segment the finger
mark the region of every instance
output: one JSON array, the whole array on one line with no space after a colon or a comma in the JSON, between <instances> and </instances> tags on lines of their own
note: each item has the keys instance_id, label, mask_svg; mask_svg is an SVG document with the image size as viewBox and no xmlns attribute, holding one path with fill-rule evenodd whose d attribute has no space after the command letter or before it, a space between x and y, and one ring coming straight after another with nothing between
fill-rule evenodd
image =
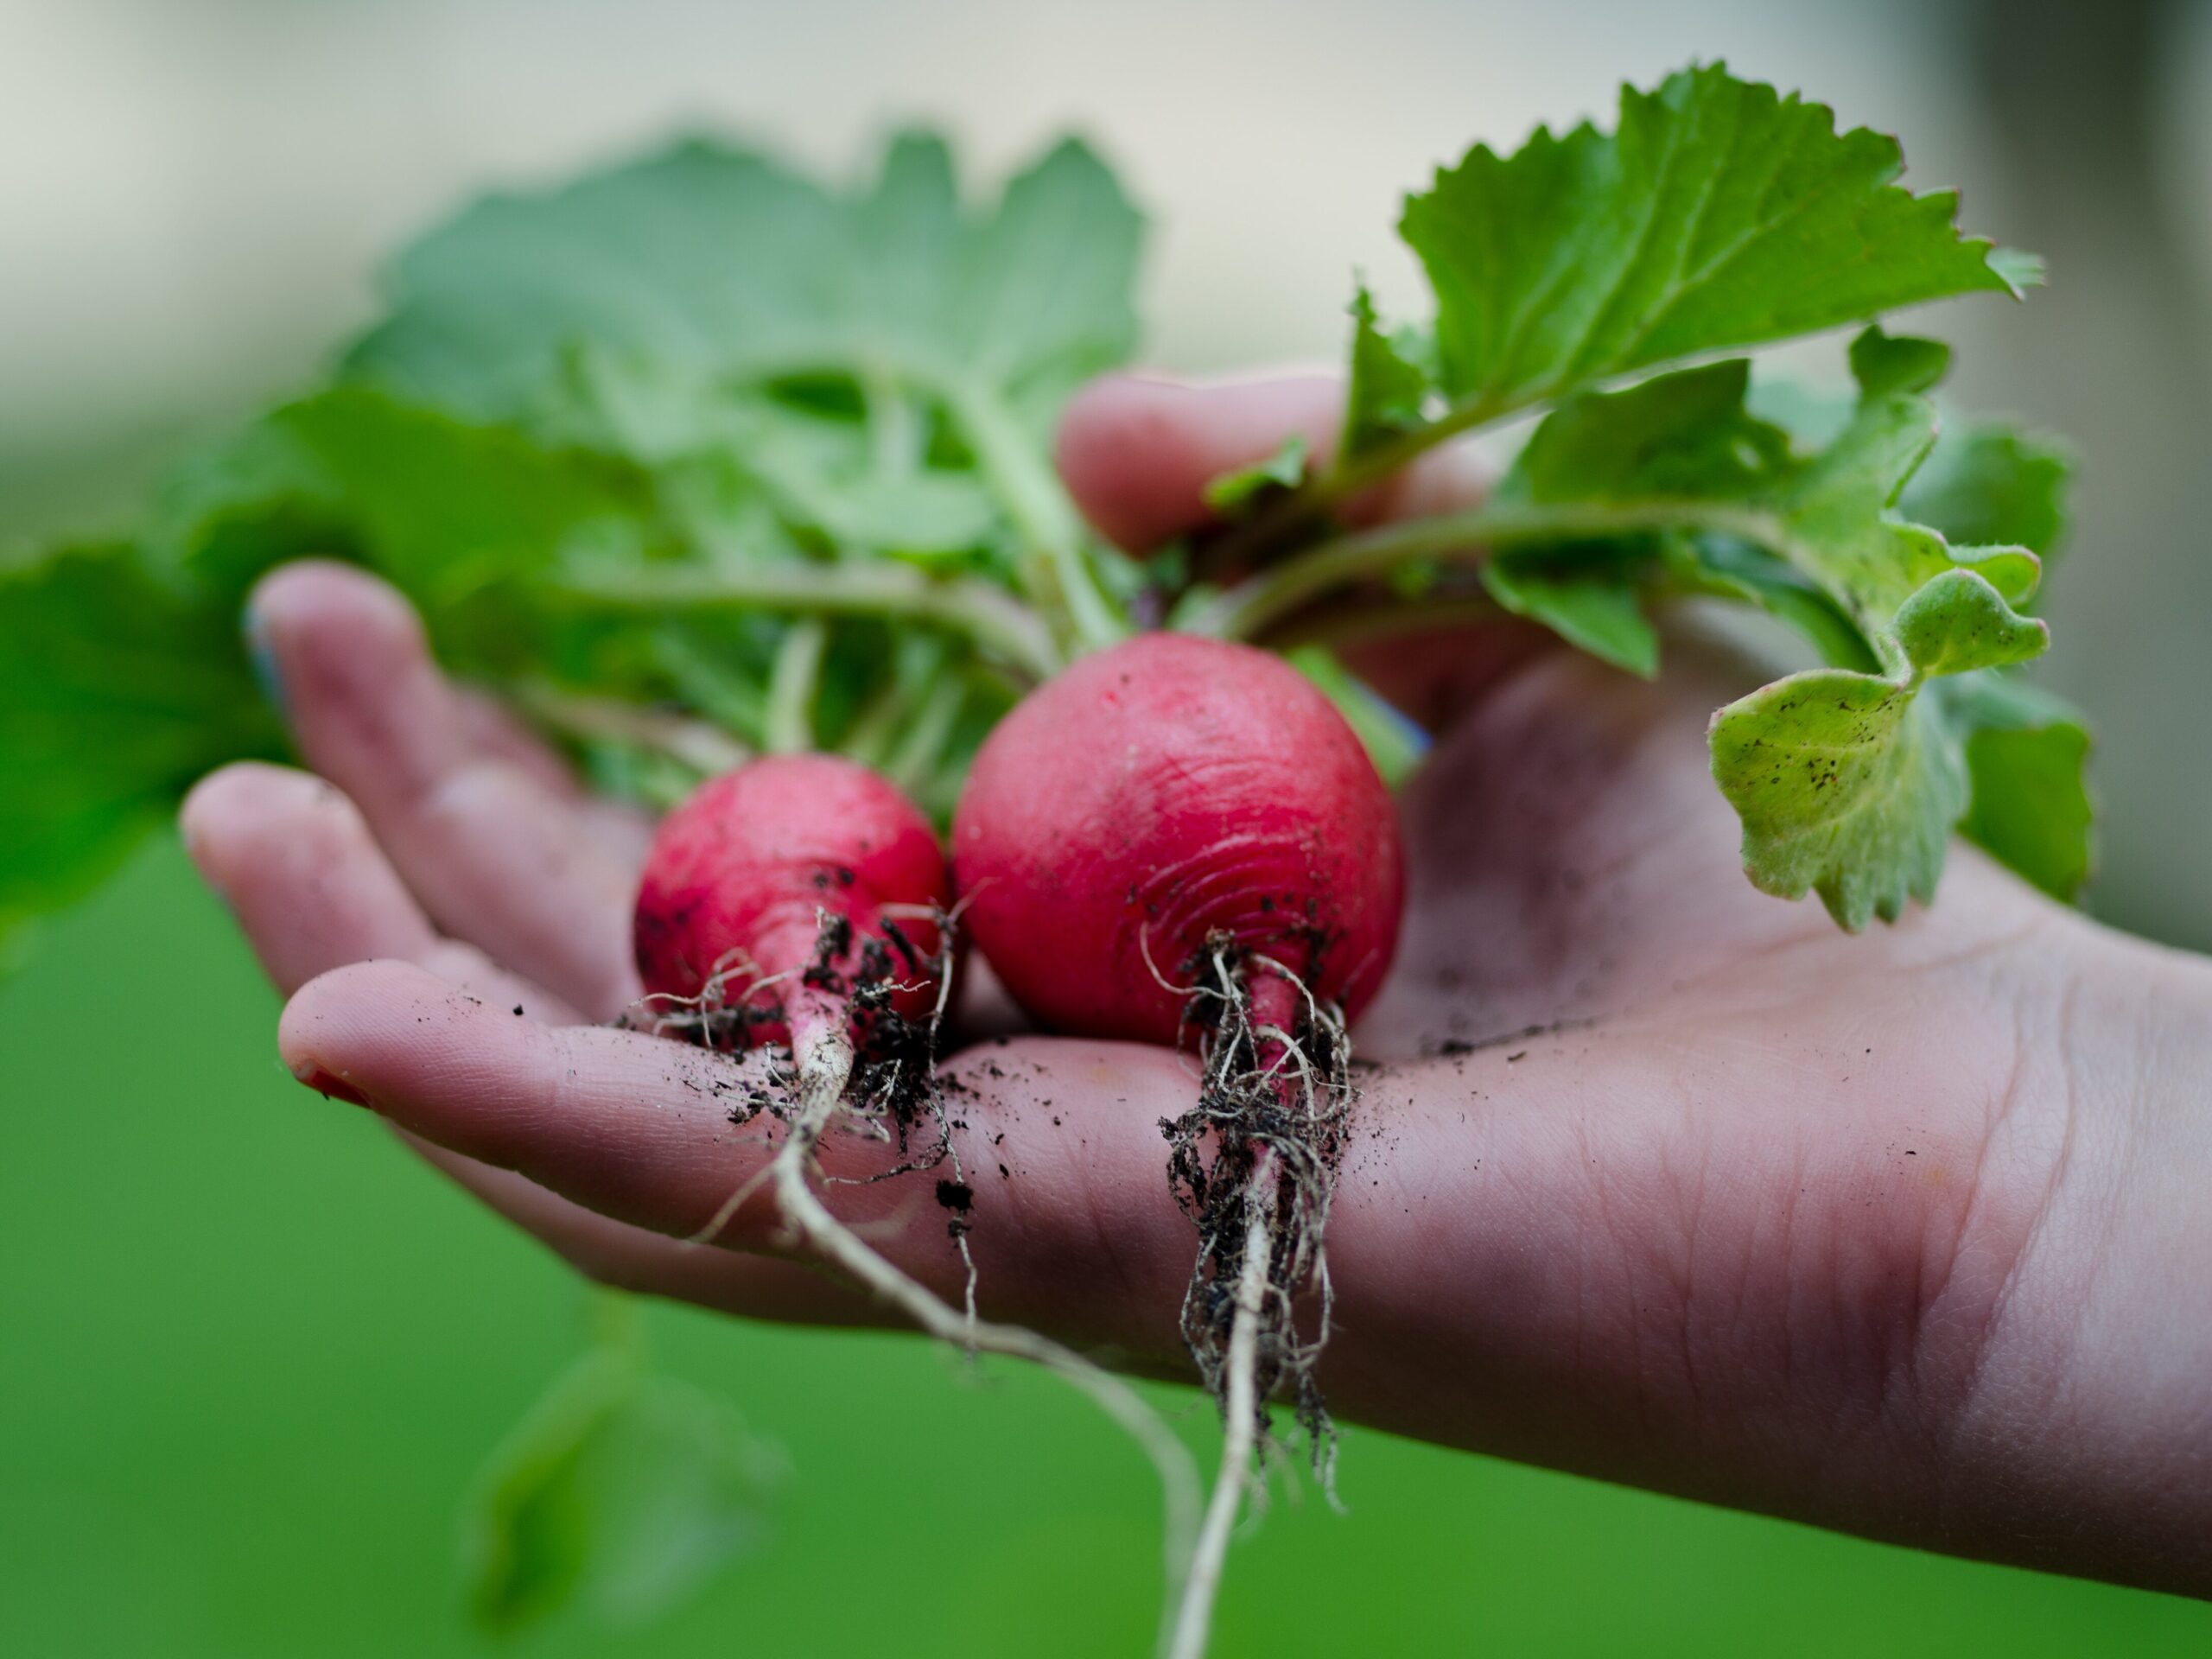
<instances>
[{"instance_id":1,"label":"finger","mask_svg":"<svg viewBox=\"0 0 2212 1659\"><path fill-rule=\"evenodd\" d=\"M330 968L379 957L406 959L484 999L544 1020L574 1021L577 1017L542 991L504 975L473 948L439 938L367 834L359 816L335 786L308 772L245 763L212 775L188 797L183 814L187 843L199 868L231 905L271 978L286 992ZM412 1149L505 1217L526 1229L589 1276L608 1285L762 1318L848 1324L880 1322L874 1306L800 1265L688 1245L585 1211L511 1173L475 1163L404 1134Z\"/></svg>"},{"instance_id":2,"label":"finger","mask_svg":"<svg viewBox=\"0 0 2212 1659\"><path fill-rule=\"evenodd\" d=\"M558 1029L515 1019L401 963L345 968L305 986L283 1014L279 1044L289 1066L310 1086L370 1105L404 1128L467 1158L517 1173L590 1211L675 1238L694 1235L766 1166L783 1130L770 1115L730 1121L755 1096L760 1070L664 1039L592 1027ZM1121 1046L1031 1041L971 1051L950 1074L957 1149L972 1208L956 1216L940 1205L948 1164L908 1177L824 1187L830 1206L896 1263L951 1300L964 1291L964 1268L947 1223L968 1220L982 1294L993 1313L1158 1359L1177 1355L1176 1313L1191 1265L1192 1234L1166 1186L1158 1121L1187 1109L1196 1085L1173 1054ZM825 1140L821 1162L838 1183L884 1175L902 1156L896 1148L849 1129ZM738 1210L720 1237L742 1249L778 1251L789 1245L765 1188Z\"/></svg>"},{"instance_id":3,"label":"finger","mask_svg":"<svg viewBox=\"0 0 2212 1659\"><path fill-rule=\"evenodd\" d=\"M408 886L436 924L599 1018L612 1016L638 995L628 938L635 869L610 854L581 815L575 799L547 785L541 771L474 746L465 707L429 658L419 622L403 600L382 582L346 566L310 563L286 567L263 582L251 603L251 627L276 675L303 757L351 796Z\"/></svg>"},{"instance_id":4,"label":"finger","mask_svg":"<svg viewBox=\"0 0 2212 1659\"><path fill-rule=\"evenodd\" d=\"M1108 538L1133 551L1143 551L1206 523L1211 516L1204 501L1205 487L1217 476L1267 458L1294 432L1306 437L1312 454L1328 454L1339 421L1340 383L1322 375L1205 385L1119 373L1093 381L1068 404L1058 434L1056 461L1064 480L1085 517Z\"/></svg>"},{"instance_id":5,"label":"finger","mask_svg":"<svg viewBox=\"0 0 2212 1659\"><path fill-rule=\"evenodd\" d=\"M572 768L506 707L488 695L463 687L455 687L466 741L480 754L513 764L555 798L569 803L586 827L621 868L633 869L642 865L655 827L651 815L630 804L591 794L582 787Z\"/></svg>"},{"instance_id":6,"label":"finger","mask_svg":"<svg viewBox=\"0 0 2212 1659\"><path fill-rule=\"evenodd\" d=\"M187 849L203 878L227 902L270 980L287 995L316 975L350 963L384 958L408 961L477 995L543 1020L575 1023L582 1016L543 989L505 972L474 947L441 938L379 849L352 802L334 784L302 771L243 762L210 775L188 795L179 817Z\"/></svg>"},{"instance_id":7,"label":"finger","mask_svg":"<svg viewBox=\"0 0 2212 1659\"><path fill-rule=\"evenodd\" d=\"M1139 551L1205 525L1213 516L1204 498L1212 479L1269 456L1290 434L1304 436L1313 456L1332 454L1344 402L1343 383L1334 376L1298 374L1201 385L1122 374L1095 380L1070 404L1058 433L1057 459L1064 480L1085 515L1109 538ZM1423 629L1344 651L1345 663L1409 717L1431 730L1442 730L1487 690L1530 657L1556 648L1555 635L1510 618ZM1355 522L1446 512L1480 499L1487 470L1466 445L1446 445L1425 455L1403 474L1347 505L1345 516Z\"/></svg>"},{"instance_id":8,"label":"finger","mask_svg":"<svg viewBox=\"0 0 2212 1659\"><path fill-rule=\"evenodd\" d=\"M613 1288L690 1303L743 1317L804 1324L880 1326L890 1321L885 1309L810 1265L684 1242L609 1218L565 1199L517 1173L471 1160L404 1132L399 1137L423 1158L493 1210L533 1236L585 1276Z\"/></svg>"},{"instance_id":9,"label":"finger","mask_svg":"<svg viewBox=\"0 0 2212 1659\"><path fill-rule=\"evenodd\" d=\"M1124 548L1141 552L1208 524L1214 517L1205 499L1207 485L1224 474L1264 461L1294 434L1306 439L1308 454L1324 465L1334 452L1344 404L1344 382L1332 375L1289 375L1200 384L1124 373L1093 381L1071 402L1061 423L1055 452L1061 475L1083 512L1102 533ZM1471 503L1482 493L1484 470L1471 449L1448 444L1423 457L1404 476L1351 505L1347 516L1357 520L1438 512Z\"/></svg>"}]
</instances>

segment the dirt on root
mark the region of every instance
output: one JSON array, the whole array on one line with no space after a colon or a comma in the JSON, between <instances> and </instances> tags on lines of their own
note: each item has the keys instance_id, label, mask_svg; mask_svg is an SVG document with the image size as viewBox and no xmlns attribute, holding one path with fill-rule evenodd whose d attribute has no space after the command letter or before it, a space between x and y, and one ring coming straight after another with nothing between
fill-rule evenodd
<instances>
[{"instance_id":1,"label":"dirt on root","mask_svg":"<svg viewBox=\"0 0 2212 1659\"><path fill-rule=\"evenodd\" d=\"M1225 1402L1227 1353L1237 1310L1236 1293L1249 1249L1267 1252L1265 1306L1258 1333L1255 1389L1262 1447L1270 1445L1268 1402L1287 1391L1317 1474L1327 1484L1333 1467L1335 1434L1314 1370L1327 1335L1332 1301L1324 1240L1329 1209L1349 1142L1350 1110L1356 1098L1342 1014L1298 991L1287 1045L1262 1033L1254 1018L1252 988L1256 965L1219 940L1198 973L1188 1024L1198 1033L1203 1071L1200 1097L1190 1111L1160 1123L1170 1149L1168 1177L1176 1198L1198 1230L1200 1243L1182 1309L1182 1332L1208 1389ZM1252 1185L1262 1179L1273 1183L1266 1237L1249 1237ZM1255 971L1281 975L1272 963Z\"/></svg>"}]
</instances>

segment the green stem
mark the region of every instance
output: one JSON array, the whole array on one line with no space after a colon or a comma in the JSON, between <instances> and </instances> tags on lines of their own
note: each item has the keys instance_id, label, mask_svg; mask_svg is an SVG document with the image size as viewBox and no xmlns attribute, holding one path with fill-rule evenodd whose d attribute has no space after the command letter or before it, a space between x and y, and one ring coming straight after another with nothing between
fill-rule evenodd
<instances>
[{"instance_id":1,"label":"green stem","mask_svg":"<svg viewBox=\"0 0 2212 1659\"><path fill-rule=\"evenodd\" d=\"M925 439L921 421L912 400L891 367L873 362L864 366L859 379L868 410L872 462L876 471L887 476L898 477L913 474L921 461Z\"/></svg>"},{"instance_id":2,"label":"green stem","mask_svg":"<svg viewBox=\"0 0 2212 1659\"><path fill-rule=\"evenodd\" d=\"M1402 599L1331 606L1322 613L1310 613L1293 619L1287 626L1268 631L1265 640L1269 649L1287 652L1301 646L1316 645L1338 652L1415 633L1450 630L1492 621L1504 614L1502 607L1484 593L1446 597L1425 596L1418 605L1410 605Z\"/></svg>"},{"instance_id":3,"label":"green stem","mask_svg":"<svg viewBox=\"0 0 2212 1659\"><path fill-rule=\"evenodd\" d=\"M908 386L938 399L961 427L985 475L1027 545L1020 575L1033 611L1042 614L1054 669L1071 653L1111 645L1132 632L1120 608L1101 588L1085 551L1083 528L1047 458L1001 392L957 364L931 353L904 352L880 341L859 375L874 417L880 412L895 426L896 416L880 407L886 391ZM810 351L757 364L759 377L815 369L853 372L851 363ZM880 422L875 459L884 461L888 432Z\"/></svg>"},{"instance_id":4,"label":"green stem","mask_svg":"<svg viewBox=\"0 0 2212 1659\"><path fill-rule=\"evenodd\" d=\"M941 677L929 692L906 733L882 768L884 775L906 794L914 795L935 771L966 699L967 687L959 677L950 674Z\"/></svg>"},{"instance_id":5,"label":"green stem","mask_svg":"<svg viewBox=\"0 0 2212 1659\"><path fill-rule=\"evenodd\" d=\"M1332 590L1375 580L1405 564L1424 559L1478 563L1495 550L1675 530L1712 531L1732 534L1786 555L1789 538L1772 515L1738 505L1694 500L1656 499L1644 502L1550 506L1493 503L1459 512L1401 523L1326 542L1264 571L1187 615L1186 630L1232 639L1251 639Z\"/></svg>"},{"instance_id":6,"label":"green stem","mask_svg":"<svg viewBox=\"0 0 2212 1659\"><path fill-rule=\"evenodd\" d=\"M772 753L786 754L809 752L816 747L816 734L812 714L828 634L826 625L818 618L807 618L793 622L779 648L772 667L764 721L767 747Z\"/></svg>"},{"instance_id":7,"label":"green stem","mask_svg":"<svg viewBox=\"0 0 2212 1659\"><path fill-rule=\"evenodd\" d=\"M1039 683L1053 676L1065 659L1038 615L997 588L971 577L933 577L910 565L883 562L833 564L793 562L730 563L713 567L668 565L605 576L571 575L553 585L575 599L614 611L639 613L772 611L808 615L899 617L934 624L966 636L982 650Z\"/></svg>"},{"instance_id":8,"label":"green stem","mask_svg":"<svg viewBox=\"0 0 2212 1659\"><path fill-rule=\"evenodd\" d=\"M948 652L945 639L936 633L917 633L899 641L894 649L899 655L893 671L867 700L837 743L839 750L861 764L880 771L899 735L917 684L932 683L944 668Z\"/></svg>"},{"instance_id":9,"label":"green stem","mask_svg":"<svg viewBox=\"0 0 2212 1659\"><path fill-rule=\"evenodd\" d=\"M989 388L966 378L950 377L938 389L971 442L980 463L1031 550L1023 561L1022 580L1034 602L1055 619L1055 632L1064 644L1077 651L1103 648L1128 636L1130 628L1097 584L1084 550L1081 524L1052 469L1003 398Z\"/></svg>"},{"instance_id":10,"label":"green stem","mask_svg":"<svg viewBox=\"0 0 2212 1659\"><path fill-rule=\"evenodd\" d=\"M1340 505L1403 469L1427 450L1508 416L1526 404L1526 399L1506 404L1484 398L1452 408L1436 420L1369 449L1349 460L1340 456L1326 469L1245 524L1226 533L1206 550L1205 562L1210 569L1247 568L1266 563L1268 552L1297 532L1326 520Z\"/></svg>"},{"instance_id":11,"label":"green stem","mask_svg":"<svg viewBox=\"0 0 2212 1659\"><path fill-rule=\"evenodd\" d=\"M747 746L709 721L663 710L567 692L537 681L505 687L505 695L528 716L548 729L580 741L623 743L665 756L698 772L711 775L732 769L752 758Z\"/></svg>"}]
</instances>

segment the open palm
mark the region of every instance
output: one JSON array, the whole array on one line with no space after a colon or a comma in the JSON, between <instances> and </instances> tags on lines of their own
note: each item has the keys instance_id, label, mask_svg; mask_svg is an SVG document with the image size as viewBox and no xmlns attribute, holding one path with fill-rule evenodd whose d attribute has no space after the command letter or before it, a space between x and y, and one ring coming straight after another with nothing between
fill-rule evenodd
<instances>
[{"instance_id":1,"label":"open palm","mask_svg":"<svg viewBox=\"0 0 2212 1659\"><path fill-rule=\"evenodd\" d=\"M1937 907L1859 938L1751 889L1735 863L1735 823L1705 771L1705 716L1764 677L1684 639L1656 690L1503 625L1371 647L1361 668L1444 736L1402 804L1411 887L1396 971L1356 1035L1370 1071L1329 1236L1337 1319L1322 1377L1338 1414L1401 1432L1874 1534L2185 1590L2212 1590L2212 1332L2201 1206L2212 1128L2187 1109L2212 1052L2212 970L2107 933L1962 853ZM438 675L402 601L358 572L311 564L270 578L254 613L309 773L238 766L207 780L185 809L188 846L288 995L282 1050L304 1082L374 1107L458 1180L594 1276L752 1316L835 1322L876 1318L862 1300L785 1256L769 1198L741 1209L713 1249L684 1244L772 1149L772 1123L732 1124L719 1084L734 1061L605 1025L638 995L626 936L643 820L580 794L548 753ZM1195 1241L1168 1188L1160 1123L1191 1103L1192 1067L1162 1051L1017 1033L960 1052L960 1150L977 1191L972 1244L985 1309L1156 1372L1180 1368L1176 1319ZM1190 526L1208 476L1269 453L1291 427L1325 439L1334 387L1291 379L1200 391L1129 380L1095 387L1071 415L1061 459L1077 497L1108 533L1140 543ZM927 1178L830 1188L833 1205L916 1276L951 1292L962 1272ZM1400 484L1383 512L1464 488L1445 462ZM830 1174L867 1173L885 1154L858 1135L824 1146Z\"/></svg>"}]
</instances>

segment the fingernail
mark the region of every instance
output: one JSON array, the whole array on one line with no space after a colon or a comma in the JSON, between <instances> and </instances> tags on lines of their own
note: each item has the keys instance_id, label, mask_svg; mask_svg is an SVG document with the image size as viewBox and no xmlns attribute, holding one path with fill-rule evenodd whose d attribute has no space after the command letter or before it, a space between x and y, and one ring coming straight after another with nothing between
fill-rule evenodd
<instances>
[{"instance_id":1,"label":"fingernail","mask_svg":"<svg viewBox=\"0 0 2212 1659\"><path fill-rule=\"evenodd\" d=\"M286 699L280 671L265 624L253 603L250 600L242 616L242 634L251 671L265 700L281 718L286 715Z\"/></svg>"},{"instance_id":2,"label":"fingernail","mask_svg":"<svg viewBox=\"0 0 2212 1659\"><path fill-rule=\"evenodd\" d=\"M308 1060L291 1067L293 1075L302 1085L327 1097L365 1108L371 1104L366 1096L346 1080Z\"/></svg>"}]
</instances>

